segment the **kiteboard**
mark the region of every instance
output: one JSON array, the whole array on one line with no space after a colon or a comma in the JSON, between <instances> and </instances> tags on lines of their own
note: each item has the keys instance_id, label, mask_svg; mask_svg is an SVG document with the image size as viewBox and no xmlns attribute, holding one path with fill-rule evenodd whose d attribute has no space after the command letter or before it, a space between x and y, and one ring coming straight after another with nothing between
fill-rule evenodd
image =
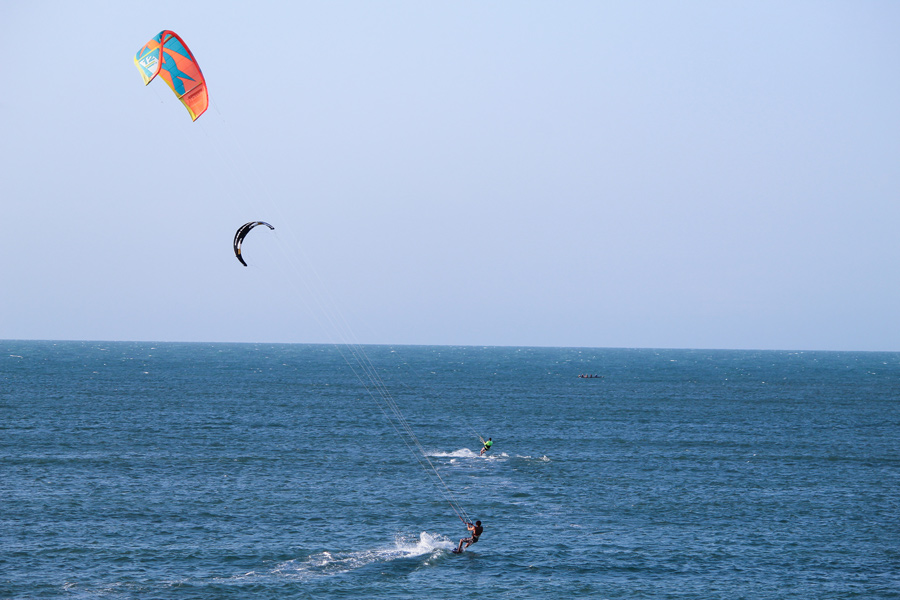
<instances>
[{"instance_id":1,"label":"kiteboard","mask_svg":"<svg viewBox=\"0 0 900 600\"><path fill-rule=\"evenodd\" d=\"M455 554L459 554L463 552L463 551L456 548L453 548L451 552Z\"/></svg>"}]
</instances>

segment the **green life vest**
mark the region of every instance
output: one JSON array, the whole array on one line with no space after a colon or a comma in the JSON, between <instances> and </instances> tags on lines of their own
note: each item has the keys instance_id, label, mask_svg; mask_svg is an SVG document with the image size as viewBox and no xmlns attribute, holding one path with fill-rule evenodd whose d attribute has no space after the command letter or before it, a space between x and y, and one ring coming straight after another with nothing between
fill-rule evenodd
<instances>
[{"instance_id":1,"label":"green life vest","mask_svg":"<svg viewBox=\"0 0 900 600\"><path fill-rule=\"evenodd\" d=\"M489 440L489 441L484 442L484 444L485 448L489 448L492 446L493 442Z\"/></svg>"}]
</instances>

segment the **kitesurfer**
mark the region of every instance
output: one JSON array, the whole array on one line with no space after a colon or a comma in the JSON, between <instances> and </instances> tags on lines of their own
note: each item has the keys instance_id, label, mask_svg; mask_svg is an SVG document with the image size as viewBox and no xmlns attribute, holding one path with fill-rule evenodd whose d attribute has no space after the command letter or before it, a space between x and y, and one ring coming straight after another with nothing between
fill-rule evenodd
<instances>
[{"instance_id":1,"label":"kitesurfer","mask_svg":"<svg viewBox=\"0 0 900 600\"><path fill-rule=\"evenodd\" d=\"M467 530L472 532L471 537L461 539L457 548L453 553L461 553L464 549L477 542L483 531L483 528L480 520L477 520L473 526L471 523L466 523ZM462 547L464 543L466 547Z\"/></svg>"},{"instance_id":2,"label":"kitesurfer","mask_svg":"<svg viewBox=\"0 0 900 600\"><path fill-rule=\"evenodd\" d=\"M483 447L480 452L480 455L483 455L485 452L490 450L493 444L492 440L490 437L488 440L483 442Z\"/></svg>"}]
</instances>

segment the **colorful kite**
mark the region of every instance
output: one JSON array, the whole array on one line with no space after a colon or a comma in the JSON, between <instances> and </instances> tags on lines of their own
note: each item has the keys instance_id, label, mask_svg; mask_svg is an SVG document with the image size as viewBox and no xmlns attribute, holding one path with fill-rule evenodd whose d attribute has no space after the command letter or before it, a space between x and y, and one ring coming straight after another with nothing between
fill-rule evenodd
<instances>
[{"instance_id":1,"label":"colorful kite","mask_svg":"<svg viewBox=\"0 0 900 600\"><path fill-rule=\"evenodd\" d=\"M193 55L181 38L172 31L164 30L144 45L136 55L134 61L144 80L145 85L150 83L157 75L161 76L189 111L194 121L208 109L208 95L204 77Z\"/></svg>"}]
</instances>

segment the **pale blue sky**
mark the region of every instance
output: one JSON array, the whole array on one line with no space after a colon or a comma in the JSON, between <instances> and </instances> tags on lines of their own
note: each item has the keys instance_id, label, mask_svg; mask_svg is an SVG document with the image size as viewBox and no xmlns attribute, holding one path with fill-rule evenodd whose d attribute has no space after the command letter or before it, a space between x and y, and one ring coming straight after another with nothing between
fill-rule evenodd
<instances>
[{"instance_id":1,"label":"pale blue sky","mask_svg":"<svg viewBox=\"0 0 900 600\"><path fill-rule=\"evenodd\" d=\"M45 339L318 342L341 341L344 326L364 343L862 350L900 350L900 206L900 4L893 2L190 2L2 2L0 8L3 93L0 97L0 177L5 243L0 300L0 338ZM131 57L162 28L177 31L192 49L208 81L212 108L195 123L161 80L144 87ZM233 232L247 220L268 220L277 230L254 229L243 246L250 268L241 267L230 250Z\"/></svg>"}]
</instances>

